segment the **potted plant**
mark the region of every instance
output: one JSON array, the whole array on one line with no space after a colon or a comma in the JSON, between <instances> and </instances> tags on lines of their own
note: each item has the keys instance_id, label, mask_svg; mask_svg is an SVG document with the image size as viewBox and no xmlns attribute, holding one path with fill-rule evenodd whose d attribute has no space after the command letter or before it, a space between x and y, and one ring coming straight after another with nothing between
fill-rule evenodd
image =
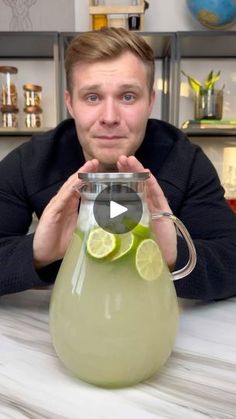
<instances>
[{"instance_id":1,"label":"potted plant","mask_svg":"<svg viewBox=\"0 0 236 419\"><path fill-rule=\"evenodd\" d=\"M216 74L212 69L203 83L192 77L188 75L183 71L181 71L183 75L187 78L189 85L193 91L195 95L195 119L215 119L219 120L222 119L223 99L223 92L224 86L219 90L215 88L215 83L219 78L221 73L220 69Z\"/></svg>"}]
</instances>

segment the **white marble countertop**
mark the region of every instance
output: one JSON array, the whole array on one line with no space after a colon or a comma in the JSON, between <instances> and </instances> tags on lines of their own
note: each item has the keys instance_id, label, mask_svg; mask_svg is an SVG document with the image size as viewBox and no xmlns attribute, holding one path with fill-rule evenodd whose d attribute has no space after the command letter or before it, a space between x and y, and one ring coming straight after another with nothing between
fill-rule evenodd
<instances>
[{"instance_id":1,"label":"white marble countertop","mask_svg":"<svg viewBox=\"0 0 236 419\"><path fill-rule=\"evenodd\" d=\"M87 384L73 377L61 364L56 356L51 343L48 326L48 313L50 290L34 290L21 293L0 297L0 419L14 418L21 419L25 418L42 419L54 418L83 419L144 419L161 418L186 419L217 418L236 418L236 298L214 303L185 302L181 301L182 306L179 331L174 351L167 363L160 372L146 382L130 388L111 390L100 389Z\"/></svg>"}]
</instances>

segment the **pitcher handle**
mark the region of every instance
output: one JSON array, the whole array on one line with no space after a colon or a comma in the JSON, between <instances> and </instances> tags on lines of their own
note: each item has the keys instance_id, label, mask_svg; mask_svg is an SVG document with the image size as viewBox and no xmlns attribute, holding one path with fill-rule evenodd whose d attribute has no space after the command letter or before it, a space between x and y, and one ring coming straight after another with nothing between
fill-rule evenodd
<instances>
[{"instance_id":1,"label":"pitcher handle","mask_svg":"<svg viewBox=\"0 0 236 419\"><path fill-rule=\"evenodd\" d=\"M176 271L172 272L173 280L177 280L182 278L186 276L191 273L194 268L196 264L197 259L195 247L193 242L188 231L182 222L174 215L170 213L166 212L162 212L158 213L154 213L152 214L151 215L152 220L161 219L159 218L165 217L170 218L174 223L175 224L185 240L186 241L189 253L189 259L186 265L180 269Z\"/></svg>"}]
</instances>

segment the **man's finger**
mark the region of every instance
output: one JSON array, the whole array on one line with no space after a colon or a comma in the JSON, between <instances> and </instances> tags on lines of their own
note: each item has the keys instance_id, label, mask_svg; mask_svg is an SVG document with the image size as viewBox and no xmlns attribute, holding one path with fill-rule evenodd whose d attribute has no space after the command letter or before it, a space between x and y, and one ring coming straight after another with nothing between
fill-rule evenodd
<instances>
[{"instance_id":1,"label":"man's finger","mask_svg":"<svg viewBox=\"0 0 236 419\"><path fill-rule=\"evenodd\" d=\"M120 156L117 163L118 170L120 171L129 172L127 171L134 172L143 171L147 171L143 166L136 158L135 156L128 156L130 157L124 156Z\"/></svg>"}]
</instances>

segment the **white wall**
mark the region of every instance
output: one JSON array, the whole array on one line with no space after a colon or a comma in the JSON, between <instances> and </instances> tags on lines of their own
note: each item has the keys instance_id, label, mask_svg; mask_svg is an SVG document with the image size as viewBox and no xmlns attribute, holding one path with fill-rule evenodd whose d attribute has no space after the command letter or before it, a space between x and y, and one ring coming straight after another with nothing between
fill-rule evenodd
<instances>
[{"instance_id":1,"label":"white wall","mask_svg":"<svg viewBox=\"0 0 236 419\"><path fill-rule=\"evenodd\" d=\"M24 0L18 0L14 2L7 0L0 0L0 30L3 31L46 31L74 31L74 0L35 0L31 3Z\"/></svg>"}]
</instances>

